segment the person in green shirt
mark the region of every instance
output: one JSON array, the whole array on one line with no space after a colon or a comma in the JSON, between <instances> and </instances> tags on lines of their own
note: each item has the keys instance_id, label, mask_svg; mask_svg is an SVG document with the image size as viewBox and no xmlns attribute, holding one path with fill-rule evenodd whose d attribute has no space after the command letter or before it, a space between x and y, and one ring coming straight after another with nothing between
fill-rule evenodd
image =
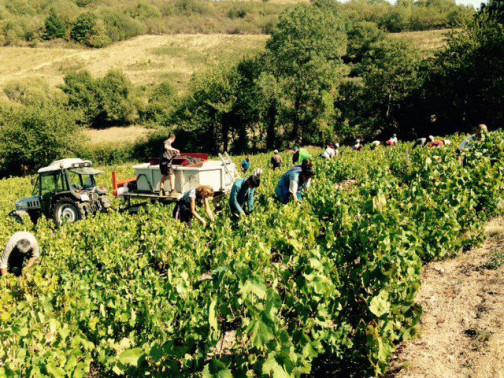
<instances>
[{"instance_id":1,"label":"person in green shirt","mask_svg":"<svg viewBox=\"0 0 504 378\"><path fill-rule=\"evenodd\" d=\"M293 164L300 163L298 164L302 164L304 160L309 160L311 159L311 155L307 150L303 148L299 149L296 145L294 148L293 157Z\"/></svg>"}]
</instances>

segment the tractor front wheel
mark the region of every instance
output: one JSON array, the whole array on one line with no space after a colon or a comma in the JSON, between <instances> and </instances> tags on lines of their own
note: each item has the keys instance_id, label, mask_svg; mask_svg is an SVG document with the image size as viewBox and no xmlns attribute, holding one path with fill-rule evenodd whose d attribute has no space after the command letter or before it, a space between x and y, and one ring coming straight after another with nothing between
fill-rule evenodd
<instances>
[{"instance_id":1,"label":"tractor front wheel","mask_svg":"<svg viewBox=\"0 0 504 378\"><path fill-rule=\"evenodd\" d=\"M84 218L85 216L84 210L80 208L76 202L68 198L64 198L57 201L54 207L53 214L53 219L57 226L67 223L73 223Z\"/></svg>"}]
</instances>

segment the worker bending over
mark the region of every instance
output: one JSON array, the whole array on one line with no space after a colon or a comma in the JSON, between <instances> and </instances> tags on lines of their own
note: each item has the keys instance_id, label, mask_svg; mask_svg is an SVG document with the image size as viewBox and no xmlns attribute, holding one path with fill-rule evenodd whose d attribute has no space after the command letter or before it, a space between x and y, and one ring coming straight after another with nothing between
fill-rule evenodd
<instances>
[{"instance_id":1,"label":"worker bending over","mask_svg":"<svg viewBox=\"0 0 504 378\"><path fill-rule=\"evenodd\" d=\"M386 144L391 147L397 145L398 141L397 135L396 134L392 134L394 135L388 140L387 140Z\"/></svg>"},{"instance_id":2,"label":"worker bending over","mask_svg":"<svg viewBox=\"0 0 504 378\"><path fill-rule=\"evenodd\" d=\"M428 138L420 138L416 140L414 146L413 144L413 149L415 149L419 147L423 147L430 143L432 143L436 140L435 139L432 135L429 135Z\"/></svg>"},{"instance_id":3,"label":"worker bending over","mask_svg":"<svg viewBox=\"0 0 504 378\"><path fill-rule=\"evenodd\" d=\"M233 217L237 219L252 213L254 209L254 199L255 191L260 185L260 175L255 174L247 178L238 178L233 185L230 196L229 203Z\"/></svg>"},{"instance_id":4,"label":"worker bending over","mask_svg":"<svg viewBox=\"0 0 504 378\"><path fill-rule=\"evenodd\" d=\"M167 176L169 176L170 186L170 193L172 196L175 192L175 177L173 168L172 163L173 158L181 152L171 146L175 140L175 136L173 133L169 135L168 139L164 141L162 150L161 152L160 165L159 165L162 176L160 184L160 188L159 192L160 196L166 195L164 188L164 186Z\"/></svg>"},{"instance_id":5,"label":"worker bending over","mask_svg":"<svg viewBox=\"0 0 504 378\"><path fill-rule=\"evenodd\" d=\"M293 157L293 161L292 159L293 164L295 164L299 162L299 164L301 164L306 160L310 160L311 158L311 154L305 149L303 148L299 149L296 145L294 148Z\"/></svg>"},{"instance_id":6,"label":"worker bending over","mask_svg":"<svg viewBox=\"0 0 504 378\"><path fill-rule=\"evenodd\" d=\"M480 141L484 140L485 134L489 133L488 132L488 127L484 124L480 124L475 128L475 133L471 135L462 142L458 148L458 152L461 153L463 149L472 147L475 141Z\"/></svg>"},{"instance_id":7,"label":"worker bending over","mask_svg":"<svg viewBox=\"0 0 504 378\"><path fill-rule=\"evenodd\" d=\"M251 166L251 162L249 157L248 157L241 163L242 173L246 173L250 167Z\"/></svg>"},{"instance_id":8,"label":"worker bending over","mask_svg":"<svg viewBox=\"0 0 504 378\"><path fill-rule=\"evenodd\" d=\"M283 160L278 150L274 150L274 154L271 159L271 161L272 169L275 170L279 168L281 169L283 164Z\"/></svg>"},{"instance_id":9,"label":"worker bending over","mask_svg":"<svg viewBox=\"0 0 504 378\"><path fill-rule=\"evenodd\" d=\"M321 157L325 159L330 160L336 155L336 151L332 143L331 143L327 145L327 147L322 154Z\"/></svg>"},{"instance_id":10,"label":"worker bending over","mask_svg":"<svg viewBox=\"0 0 504 378\"><path fill-rule=\"evenodd\" d=\"M302 200L302 191L307 190L311 183L311 179L314 175L313 164L308 160L304 160L301 166L296 166L283 175L278 184L275 190L275 194L281 203L286 204L291 200L295 202L301 200Z\"/></svg>"},{"instance_id":11,"label":"worker bending over","mask_svg":"<svg viewBox=\"0 0 504 378\"><path fill-rule=\"evenodd\" d=\"M207 222L203 217L199 215L196 209L196 206L200 207L204 206L206 214L211 222L214 222L214 217L210 206L210 202L213 198L214 192L212 187L203 185L201 185L188 191L178 200L173 213L174 218L186 223L190 226L192 226L192 221L195 216L205 228L207 226Z\"/></svg>"},{"instance_id":12,"label":"worker bending over","mask_svg":"<svg viewBox=\"0 0 504 378\"><path fill-rule=\"evenodd\" d=\"M24 261L28 260L25 269L27 269L34 265L40 256L40 250L39 245L34 235L28 232L16 232L10 239L7 244L0 262L0 272L2 276L6 275L8 272L18 276L22 274Z\"/></svg>"}]
</instances>

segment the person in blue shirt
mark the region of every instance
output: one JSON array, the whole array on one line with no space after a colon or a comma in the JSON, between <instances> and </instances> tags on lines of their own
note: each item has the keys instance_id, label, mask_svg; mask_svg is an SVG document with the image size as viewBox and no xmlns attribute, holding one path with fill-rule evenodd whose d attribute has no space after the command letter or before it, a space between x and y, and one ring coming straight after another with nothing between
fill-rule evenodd
<instances>
[{"instance_id":1,"label":"person in blue shirt","mask_svg":"<svg viewBox=\"0 0 504 378\"><path fill-rule=\"evenodd\" d=\"M260 179L258 175L253 175L246 179L242 178L235 181L232 188L230 196L229 203L232 213L235 219L238 219L240 217L245 216L253 212L254 208L254 199L255 191L260 185Z\"/></svg>"},{"instance_id":2,"label":"person in blue shirt","mask_svg":"<svg viewBox=\"0 0 504 378\"><path fill-rule=\"evenodd\" d=\"M291 200L295 202L302 200L302 191L306 190L311 185L311 179L314 175L313 164L308 160L304 160L301 166L296 166L283 175L278 184L275 190L275 193L278 199L281 203L286 204Z\"/></svg>"},{"instance_id":3,"label":"person in blue shirt","mask_svg":"<svg viewBox=\"0 0 504 378\"><path fill-rule=\"evenodd\" d=\"M246 173L250 167L251 165L250 159L248 156L241 164L243 174L244 173Z\"/></svg>"}]
</instances>

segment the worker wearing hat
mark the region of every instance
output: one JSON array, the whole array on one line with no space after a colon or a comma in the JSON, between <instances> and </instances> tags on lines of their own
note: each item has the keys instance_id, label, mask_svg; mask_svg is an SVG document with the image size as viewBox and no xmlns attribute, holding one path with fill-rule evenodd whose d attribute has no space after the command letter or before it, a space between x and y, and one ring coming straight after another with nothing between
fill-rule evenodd
<instances>
[{"instance_id":1,"label":"worker wearing hat","mask_svg":"<svg viewBox=\"0 0 504 378\"><path fill-rule=\"evenodd\" d=\"M271 159L271 161L272 169L275 170L278 168L282 168L283 162L283 160L278 150L274 150L274 154Z\"/></svg>"},{"instance_id":2,"label":"worker wearing hat","mask_svg":"<svg viewBox=\"0 0 504 378\"><path fill-rule=\"evenodd\" d=\"M254 208L254 199L255 191L260 185L260 176L263 170L256 169L253 175L248 178L238 178L233 185L230 196L229 203L233 217L236 219L247 215L253 212Z\"/></svg>"},{"instance_id":3,"label":"worker wearing hat","mask_svg":"<svg viewBox=\"0 0 504 378\"><path fill-rule=\"evenodd\" d=\"M389 146L393 146L397 144L398 143L398 139L396 134L392 134L394 135L385 143Z\"/></svg>"},{"instance_id":4,"label":"worker wearing hat","mask_svg":"<svg viewBox=\"0 0 504 378\"><path fill-rule=\"evenodd\" d=\"M301 164L306 160L310 160L311 158L311 154L305 149L303 148L299 149L296 145L293 150L293 164L295 164L299 162L299 164Z\"/></svg>"},{"instance_id":5,"label":"worker wearing hat","mask_svg":"<svg viewBox=\"0 0 504 378\"><path fill-rule=\"evenodd\" d=\"M25 260L27 260L25 269L30 268L40 258L40 250L39 245L34 235L28 232L16 232L10 239L7 244L0 261L0 272L2 276L11 273L19 276L22 272Z\"/></svg>"},{"instance_id":6,"label":"worker wearing hat","mask_svg":"<svg viewBox=\"0 0 504 378\"><path fill-rule=\"evenodd\" d=\"M275 193L278 199L281 203L286 204L291 200L295 202L301 200L302 200L302 191L306 190L311 185L311 179L314 175L313 164L308 160L304 160L301 166L296 166L283 175L278 184L275 190Z\"/></svg>"}]
</instances>

